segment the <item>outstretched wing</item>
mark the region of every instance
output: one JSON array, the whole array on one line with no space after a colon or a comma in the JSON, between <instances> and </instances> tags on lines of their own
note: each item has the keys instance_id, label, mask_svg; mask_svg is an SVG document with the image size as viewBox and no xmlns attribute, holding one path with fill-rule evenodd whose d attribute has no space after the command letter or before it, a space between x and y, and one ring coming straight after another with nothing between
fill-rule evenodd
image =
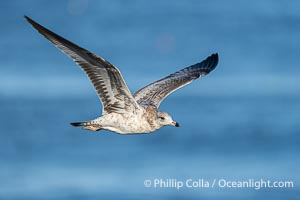
<instances>
[{"instance_id":1,"label":"outstretched wing","mask_svg":"<svg viewBox=\"0 0 300 200\"><path fill-rule=\"evenodd\" d=\"M58 48L63 52L73 59L83 70L87 75L92 83L97 92L100 99L103 105L103 114L114 112L119 113L132 112L140 106L137 103L134 99L127 86L119 70L114 66L102 58L88 51L65 39L42 26L31 19L29 17L25 16L28 22L40 33Z\"/></svg>"},{"instance_id":2,"label":"outstretched wing","mask_svg":"<svg viewBox=\"0 0 300 200\"><path fill-rule=\"evenodd\" d=\"M217 66L218 62L218 54L213 54L208 57L203 61L186 68L185 68L157 81L146 86L139 90L133 95L135 99L139 104L152 105L158 108L160 104L169 94L182 87L190 83L194 80L207 74L211 71Z\"/></svg>"}]
</instances>

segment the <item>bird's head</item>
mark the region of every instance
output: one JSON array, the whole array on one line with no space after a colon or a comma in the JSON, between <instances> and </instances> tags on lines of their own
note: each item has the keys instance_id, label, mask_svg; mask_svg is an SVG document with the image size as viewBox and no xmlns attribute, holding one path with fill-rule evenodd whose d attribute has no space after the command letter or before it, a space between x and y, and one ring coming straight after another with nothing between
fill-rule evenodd
<instances>
[{"instance_id":1,"label":"bird's head","mask_svg":"<svg viewBox=\"0 0 300 200\"><path fill-rule=\"evenodd\" d=\"M157 117L160 125L165 126L169 125L177 127L179 127L179 124L177 122L173 121L172 117L167 113L166 112L158 111L157 113Z\"/></svg>"}]
</instances>

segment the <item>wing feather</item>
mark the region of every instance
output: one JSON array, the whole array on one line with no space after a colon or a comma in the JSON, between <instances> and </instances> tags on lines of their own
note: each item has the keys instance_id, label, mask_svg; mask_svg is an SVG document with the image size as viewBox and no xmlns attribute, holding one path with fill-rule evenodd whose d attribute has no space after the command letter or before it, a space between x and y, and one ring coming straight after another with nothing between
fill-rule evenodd
<instances>
[{"instance_id":1,"label":"wing feather","mask_svg":"<svg viewBox=\"0 0 300 200\"><path fill-rule=\"evenodd\" d=\"M146 105L150 105L154 106L158 108L161 102L170 94L180 88L190 83L194 80L207 74L211 71L217 66L218 62L218 54L213 54L201 62L188 67L178 71L163 78L157 81L146 86L139 90L133 95L136 101L140 104Z\"/></svg>"},{"instance_id":2,"label":"wing feather","mask_svg":"<svg viewBox=\"0 0 300 200\"><path fill-rule=\"evenodd\" d=\"M114 66L107 61L102 58L75 44L65 39L32 20L29 17L25 16L28 22L40 33L58 48L63 52L73 59L83 70L85 72L92 83L103 105L103 114L105 114L113 112L122 113L130 111L134 113L134 110L139 108L139 106L133 97L126 84L119 70Z\"/></svg>"}]
</instances>

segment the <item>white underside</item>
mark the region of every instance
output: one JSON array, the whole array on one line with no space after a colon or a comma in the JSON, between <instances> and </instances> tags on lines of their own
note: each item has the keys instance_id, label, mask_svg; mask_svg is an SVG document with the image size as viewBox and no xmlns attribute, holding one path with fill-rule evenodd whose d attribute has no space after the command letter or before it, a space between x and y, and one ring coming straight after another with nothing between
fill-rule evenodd
<instances>
[{"instance_id":1,"label":"white underside","mask_svg":"<svg viewBox=\"0 0 300 200\"><path fill-rule=\"evenodd\" d=\"M103 130L104 129L108 130L121 134L131 134L148 133L152 132L162 127L162 126L158 124L154 127L149 124L147 120L143 114L143 111L139 111L139 112L135 114L131 113L127 113L123 114L113 113L107 114L101 117L94 120L93 121L95 124L99 124Z\"/></svg>"}]
</instances>

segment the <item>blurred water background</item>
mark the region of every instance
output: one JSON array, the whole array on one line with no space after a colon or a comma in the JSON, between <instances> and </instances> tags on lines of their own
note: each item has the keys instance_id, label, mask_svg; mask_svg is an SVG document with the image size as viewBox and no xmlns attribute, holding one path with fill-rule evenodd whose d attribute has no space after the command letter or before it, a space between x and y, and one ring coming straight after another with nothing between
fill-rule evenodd
<instances>
[{"instance_id":1,"label":"blurred water background","mask_svg":"<svg viewBox=\"0 0 300 200\"><path fill-rule=\"evenodd\" d=\"M108 1L81 0L39 1L29 0L25 1L2 1L0 8L0 59L0 199L12 200L21 199L73 199L246 199L298 199L300 195L299 180L300 125L299 120L300 103L299 59L300 45L300 2L295 0L231 1L214 0L166 1ZM82 71L66 56L56 49L32 28L23 18L24 13L59 34L101 56L118 66L132 91L175 71L200 61L215 52L219 53L220 64L212 73L169 96L160 108L168 112L181 124L181 128L167 127L148 135L122 136L106 131L90 132L69 126L69 122L93 119L101 114L101 106L94 90ZM189 178L210 180L223 178L229 180L265 179L270 180L292 180L295 188L265 188L258 190L251 188L204 188L184 189L144 187L144 180L154 178L185 180Z\"/></svg>"}]
</instances>

